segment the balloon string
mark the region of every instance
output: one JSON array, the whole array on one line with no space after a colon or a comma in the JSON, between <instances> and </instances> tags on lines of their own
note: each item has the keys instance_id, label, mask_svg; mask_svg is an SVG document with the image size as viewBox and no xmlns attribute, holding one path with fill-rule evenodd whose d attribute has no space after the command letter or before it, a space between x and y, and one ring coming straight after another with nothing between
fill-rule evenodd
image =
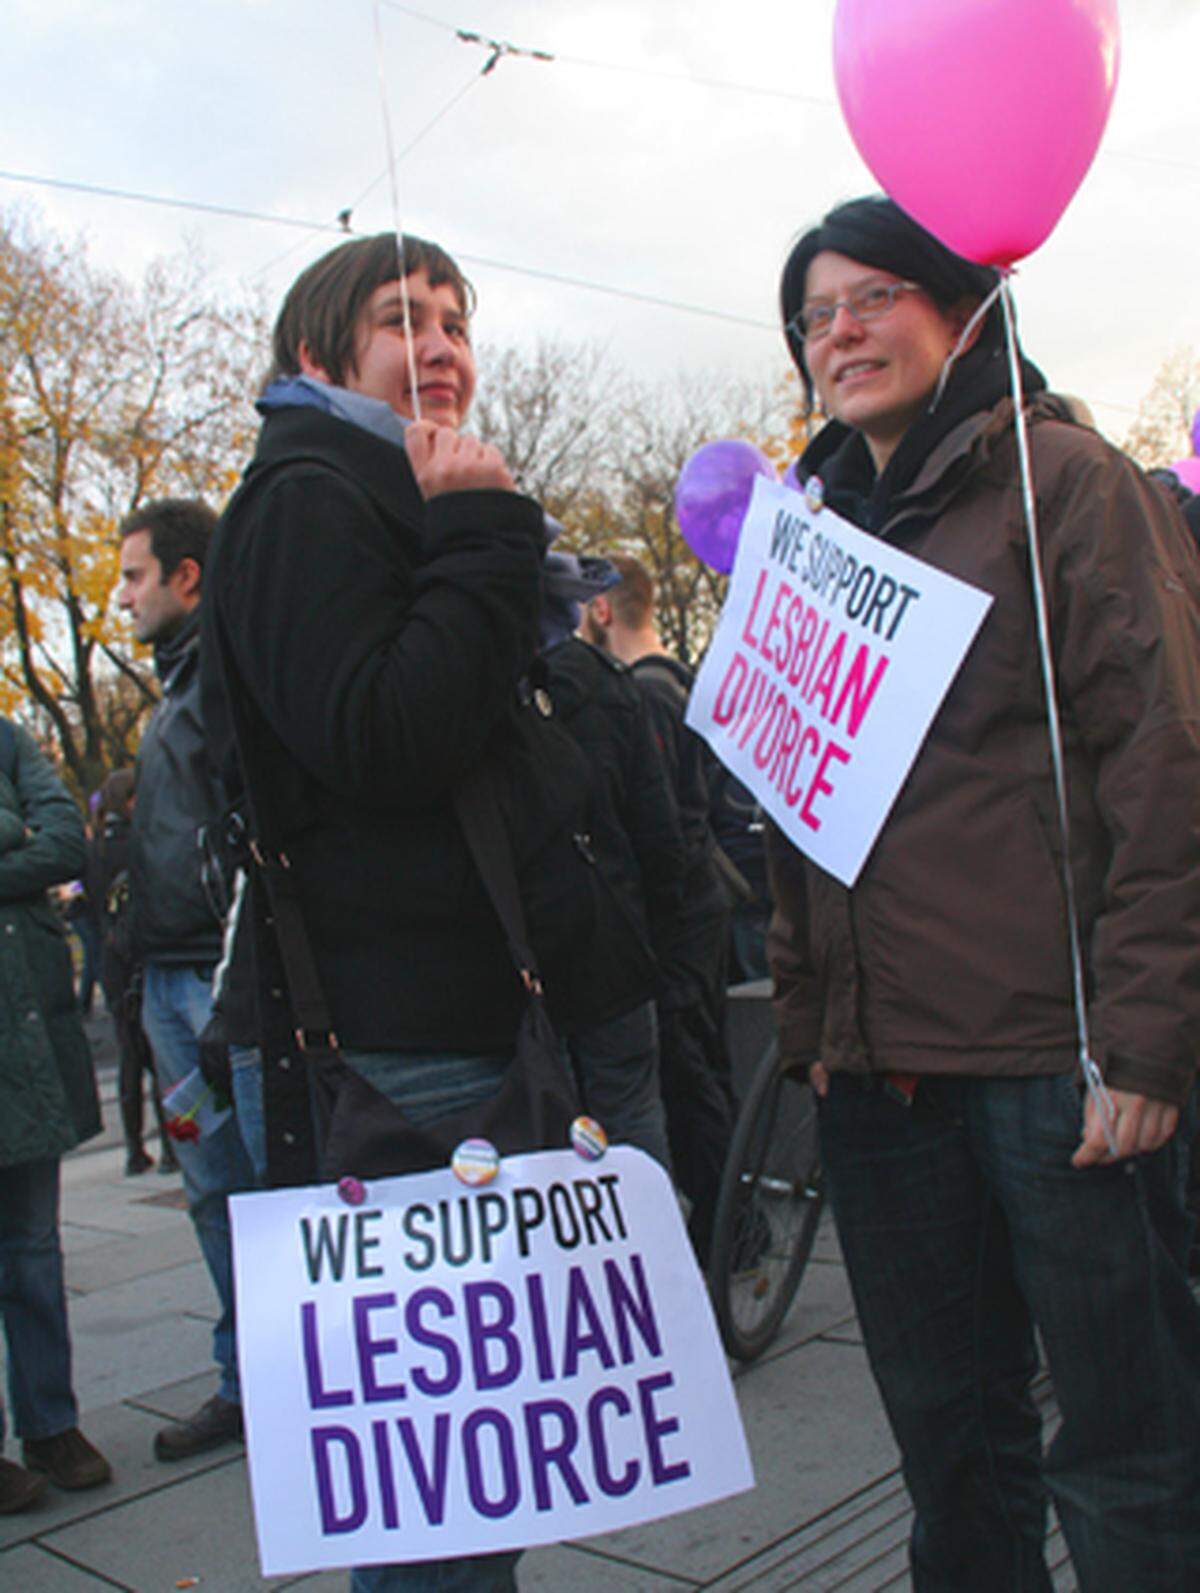
<instances>
[{"instance_id":1,"label":"balloon string","mask_svg":"<svg viewBox=\"0 0 1200 1593\"><path fill-rule=\"evenodd\" d=\"M1080 1068L1087 1088L1099 1114L1110 1153L1117 1157L1114 1104L1091 1052L1077 897L1071 867L1070 829L1064 752L1037 522L1036 505L1012 293L1007 277L1002 278L1000 288L1015 413L1015 425L1038 640L1060 830L1062 838L1062 878L1067 912Z\"/></svg>"},{"instance_id":2,"label":"balloon string","mask_svg":"<svg viewBox=\"0 0 1200 1593\"><path fill-rule=\"evenodd\" d=\"M1001 293L1004 279L1000 279L996 286L979 305L965 325L952 351L944 362L930 407L930 414L936 409L943 395L954 365L963 352L976 328L990 311Z\"/></svg>"},{"instance_id":3,"label":"balloon string","mask_svg":"<svg viewBox=\"0 0 1200 1593\"><path fill-rule=\"evenodd\" d=\"M414 420L421 420L419 393L413 344L410 304L407 282L405 235L401 225L396 161L385 70L380 0L374 0L373 13L377 71L381 111L384 129L394 234L396 240L398 273L408 376Z\"/></svg>"}]
</instances>

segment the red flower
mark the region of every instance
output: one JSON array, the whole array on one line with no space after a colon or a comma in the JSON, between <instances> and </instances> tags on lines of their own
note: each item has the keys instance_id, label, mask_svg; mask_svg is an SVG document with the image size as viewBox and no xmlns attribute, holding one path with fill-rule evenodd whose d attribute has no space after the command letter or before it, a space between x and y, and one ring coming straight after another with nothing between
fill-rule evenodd
<instances>
[{"instance_id":1,"label":"red flower","mask_svg":"<svg viewBox=\"0 0 1200 1593\"><path fill-rule=\"evenodd\" d=\"M173 1139L183 1142L191 1142L198 1141L201 1136L199 1127L194 1118L177 1116L170 1119L164 1124L167 1134Z\"/></svg>"}]
</instances>

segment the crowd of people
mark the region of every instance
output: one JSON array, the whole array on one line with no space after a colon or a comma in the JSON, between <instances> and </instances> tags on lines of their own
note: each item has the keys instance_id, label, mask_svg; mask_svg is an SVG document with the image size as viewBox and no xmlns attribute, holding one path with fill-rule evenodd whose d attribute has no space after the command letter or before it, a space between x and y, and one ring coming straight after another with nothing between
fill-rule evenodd
<instances>
[{"instance_id":1,"label":"crowd of people","mask_svg":"<svg viewBox=\"0 0 1200 1593\"><path fill-rule=\"evenodd\" d=\"M98 976L116 1026L128 1174L148 1169L142 1098L208 1090L221 1108L205 1133L168 1143L219 1303L211 1398L155 1435L156 1455L172 1462L242 1434L228 1196L256 1188L314 1181L380 1151L380 1121L426 1129L486 1112L521 1062L531 992L544 993L560 1068L612 1141L638 1146L674 1174L703 1267L735 1110L723 1029L727 982L774 974L782 1065L808 1076L817 1097L823 1165L863 1333L915 1507L910 1563L919 1593L1050 1588L1041 1542L1053 1500L1083 1589L1181 1593L1200 1584L1200 1317L1188 1283L1187 1171L1200 1026L1200 568L1178 505L1022 367L1063 730L1061 749L1048 737L1003 324L992 272L954 256L886 200L844 204L797 240L781 278L784 336L821 429L797 465L798 480L854 525L991 594L992 610L941 706L858 883L844 888L771 826L683 721L693 677L662 645L652 576L636 559L572 556L553 546L561 528L517 488L501 454L463 432L475 385L471 284L437 244L388 234L344 243L299 276L279 311L255 454L223 515L192 499L147 502L122 523L119 605L154 656L163 691L132 770L110 774L99 795L87 868L78 811L20 730L0 794L0 909L37 989L9 1004L39 1021L37 1042L21 1028L0 1079L0 1266L13 1412L25 1462L0 1461L0 1511L28 1508L46 1485L96 1486L110 1470L76 1426L56 1226L60 1156L99 1128L95 1091L60 941L45 972L27 942L48 886L83 878L72 916L97 925L82 983ZM357 1570L354 1593L514 1590L516 1552ZM1064 1419L1046 1455L1030 1391L1041 1345ZM1081 991L1103 1089L1080 1091ZM1067 834L1055 808L1056 761L1070 800ZM511 878L517 934L495 881Z\"/></svg>"}]
</instances>

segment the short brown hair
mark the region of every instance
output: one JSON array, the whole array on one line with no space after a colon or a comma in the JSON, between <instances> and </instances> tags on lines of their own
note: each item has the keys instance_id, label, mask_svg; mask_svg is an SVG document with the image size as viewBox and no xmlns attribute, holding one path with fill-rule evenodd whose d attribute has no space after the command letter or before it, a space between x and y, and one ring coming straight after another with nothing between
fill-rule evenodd
<instances>
[{"instance_id":1,"label":"short brown hair","mask_svg":"<svg viewBox=\"0 0 1200 1593\"><path fill-rule=\"evenodd\" d=\"M384 283L399 280L401 247L405 277L424 269L431 286L451 285L464 316L473 313L477 296L453 259L436 244L405 234L400 244L395 233L388 232L347 242L318 259L296 279L285 298L273 331L273 359L268 381L299 373L301 344L334 384L344 385L346 375L355 372L355 334L370 296Z\"/></svg>"},{"instance_id":2,"label":"short brown hair","mask_svg":"<svg viewBox=\"0 0 1200 1593\"><path fill-rule=\"evenodd\" d=\"M627 555L614 554L608 557L621 576L620 584L608 590L605 594L621 624L633 630L639 630L652 620L656 593L654 578L637 558Z\"/></svg>"},{"instance_id":3,"label":"short brown hair","mask_svg":"<svg viewBox=\"0 0 1200 1593\"><path fill-rule=\"evenodd\" d=\"M119 525L119 535L122 540L140 531L149 532L150 553L160 564L161 584L165 584L185 558L191 558L203 572L211 539L218 523L218 515L200 499L165 498L146 502L131 512Z\"/></svg>"}]
</instances>

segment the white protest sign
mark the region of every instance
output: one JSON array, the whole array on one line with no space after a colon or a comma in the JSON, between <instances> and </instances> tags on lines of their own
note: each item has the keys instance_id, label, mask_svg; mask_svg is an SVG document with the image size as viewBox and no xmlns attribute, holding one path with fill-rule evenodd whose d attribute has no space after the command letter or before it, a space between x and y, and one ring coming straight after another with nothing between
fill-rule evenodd
<instances>
[{"instance_id":1,"label":"white protest sign","mask_svg":"<svg viewBox=\"0 0 1200 1593\"><path fill-rule=\"evenodd\" d=\"M721 619L692 691L686 719L803 853L848 886L854 883L993 598L859 530L827 508L812 512L803 495L760 477L754 486Z\"/></svg>"},{"instance_id":2,"label":"white protest sign","mask_svg":"<svg viewBox=\"0 0 1200 1593\"><path fill-rule=\"evenodd\" d=\"M564 1150L507 1158L492 1185L467 1189L449 1170L371 1182L363 1205L350 1207L331 1184L231 1198L240 1363L251 1481L263 1574L268 1576L360 1564L431 1560L559 1541L672 1514L754 1486L744 1435L706 1292L666 1173L640 1151L616 1147L595 1163Z\"/></svg>"}]
</instances>

